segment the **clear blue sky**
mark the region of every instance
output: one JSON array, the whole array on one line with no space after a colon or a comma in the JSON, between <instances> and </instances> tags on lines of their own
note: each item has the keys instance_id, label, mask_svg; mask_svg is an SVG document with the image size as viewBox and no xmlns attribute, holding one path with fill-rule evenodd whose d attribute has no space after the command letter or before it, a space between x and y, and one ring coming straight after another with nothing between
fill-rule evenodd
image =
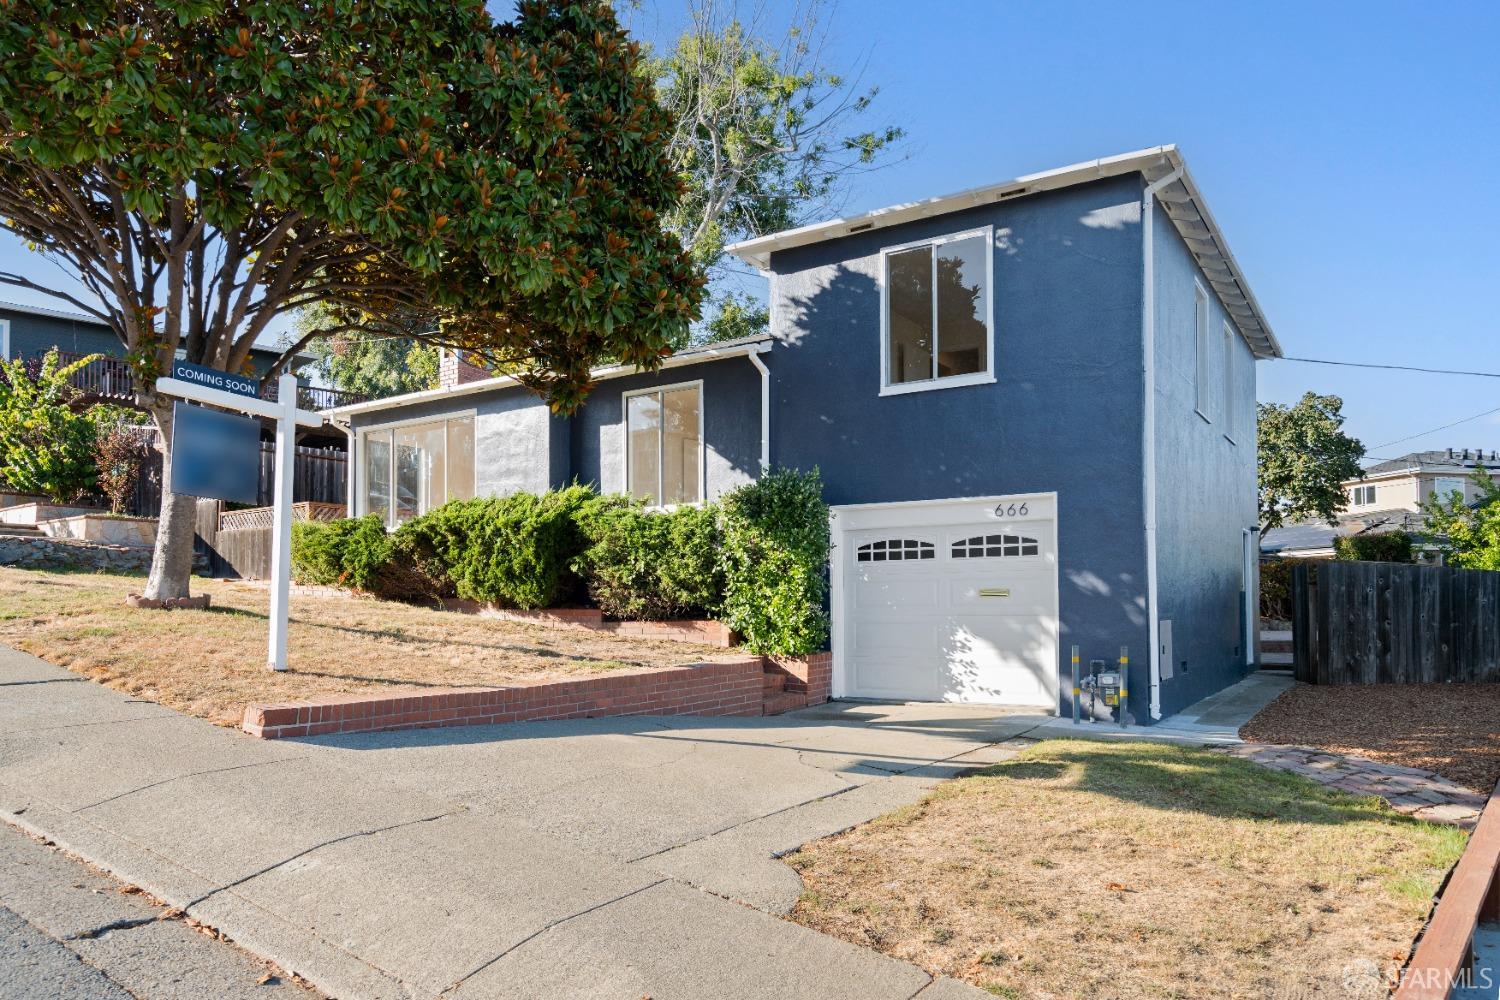
<instances>
[{"instance_id":1,"label":"clear blue sky","mask_svg":"<svg viewBox=\"0 0 1500 1000\"><path fill-rule=\"evenodd\" d=\"M883 90L869 121L899 123L911 133L902 161L858 180L844 208L854 211L952 191L1029 172L1161 143L1179 143L1286 351L1297 356L1500 372L1500 324L1491 311L1500 280L1500 3L1276 3L1230 4L1000 3L981 0L843 0L831 21L829 62L843 71L864 65L864 79ZM1375 372L1280 362L1259 365L1261 399L1290 402L1307 389L1343 395L1350 428L1377 456L1446 445L1500 448L1500 413L1400 444L1375 447L1500 405L1500 379ZM683 0L644 0L628 17L639 36L659 43L682 24ZM763 0L767 25L789 20L790 0ZM25 252L5 237L0 252L7 264ZM0 297L41 301L5 287Z\"/></svg>"},{"instance_id":2,"label":"clear blue sky","mask_svg":"<svg viewBox=\"0 0 1500 1000\"><path fill-rule=\"evenodd\" d=\"M1179 144L1288 355L1500 372L1500 325L1492 305L1500 284L1500 3L1115 3L844 0L832 18L830 62L843 69L865 62L865 80L882 88L871 121L893 120L911 133L905 160L859 180L845 208L856 211L952 191L1029 172L1162 143ZM1376 451L1377 445L1500 406L1500 380L1373 372L1277 361L1258 365L1261 400L1292 401L1309 389L1343 396L1350 430L1379 456L1447 445L1500 448L1500 414ZM669 33L680 2L647 0L633 18L643 37ZM770 0L766 21L786 20L788 4Z\"/></svg>"}]
</instances>

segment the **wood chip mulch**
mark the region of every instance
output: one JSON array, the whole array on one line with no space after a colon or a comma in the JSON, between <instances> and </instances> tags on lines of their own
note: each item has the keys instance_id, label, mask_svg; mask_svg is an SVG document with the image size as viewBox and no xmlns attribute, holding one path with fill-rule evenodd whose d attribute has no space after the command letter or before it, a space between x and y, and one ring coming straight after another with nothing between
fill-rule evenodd
<instances>
[{"instance_id":1,"label":"wood chip mulch","mask_svg":"<svg viewBox=\"0 0 1500 1000\"><path fill-rule=\"evenodd\" d=\"M1241 728L1240 737L1251 742L1308 746L1434 772L1468 788L1488 794L1500 779L1500 684L1465 683L1451 684L1299 685L1283 693Z\"/></svg>"}]
</instances>

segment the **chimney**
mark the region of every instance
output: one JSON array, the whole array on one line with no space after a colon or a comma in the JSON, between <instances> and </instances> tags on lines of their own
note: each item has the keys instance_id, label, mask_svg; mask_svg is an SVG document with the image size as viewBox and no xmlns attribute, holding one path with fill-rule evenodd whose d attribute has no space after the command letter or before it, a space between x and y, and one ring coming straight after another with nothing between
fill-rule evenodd
<instances>
[{"instance_id":1,"label":"chimney","mask_svg":"<svg viewBox=\"0 0 1500 1000\"><path fill-rule=\"evenodd\" d=\"M1450 446L1447 450L1447 457L1451 460L1454 456L1454 451Z\"/></svg>"},{"instance_id":2,"label":"chimney","mask_svg":"<svg viewBox=\"0 0 1500 1000\"><path fill-rule=\"evenodd\" d=\"M470 363L461 352L445 348L440 350L438 388L449 389L465 384L490 378L490 372L484 368Z\"/></svg>"}]
</instances>

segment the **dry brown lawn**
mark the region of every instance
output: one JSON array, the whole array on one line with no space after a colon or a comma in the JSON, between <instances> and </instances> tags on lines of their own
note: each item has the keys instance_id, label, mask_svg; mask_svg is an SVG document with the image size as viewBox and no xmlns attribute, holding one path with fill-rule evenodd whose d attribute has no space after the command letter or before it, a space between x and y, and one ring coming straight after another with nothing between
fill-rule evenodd
<instances>
[{"instance_id":1,"label":"dry brown lawn","mask_svg":"<svg viewBox=\"0 0 1500 1000\"><path fill-rule=\"evenodd\" d=\"M725 650L683 643L641 640L490 619L368 599L293 596L290 607L289 670L281 675L266 669L268 591L264 587L232 581L194 579L194 591L211 593L213 607L206 611L149 611L127 608L124 596L143 587L144 579L136 576L47 572L0 567L0 641L123 691L226 725L238 725L247 703L288 701L344 693L532 683L611 670L661 669L724 656Z\"/></svg>"},{"instance_id":2,"label":"dry brown lawn","mask_svg":"<svg viewBox=\"0 0 1500 1000\"><path fill-rule=\"evenodd\" d=\"M1500 684L1458 683L1444 684L1299 685L1286 691L1249 721L1240 731L1242 738L1257 742L1311 746L1339 753L1350 753L1392 764L1432 771L1479 792L1489 793L1500 779Z\"/></svg>"},{"instance_id":3,"label":"dry brown lawn","mask_svg":"<svg viewBox=\"0 0 1500 1000\"><path fill-rule=\"evenodd\" d=\"M792 917L802 924L967 981L1002 997L1157 998L1275 998L1384 996L1376 975L1400 968L1444 874L1463 850L1464 832L1401 818L1380 801L1333 793L1305 779L1209 751L1134 742L1047 741L976 776L945 782L921 803L809 846L786 859L801 871L806 890Z\"/></svg>"}]
</instances>

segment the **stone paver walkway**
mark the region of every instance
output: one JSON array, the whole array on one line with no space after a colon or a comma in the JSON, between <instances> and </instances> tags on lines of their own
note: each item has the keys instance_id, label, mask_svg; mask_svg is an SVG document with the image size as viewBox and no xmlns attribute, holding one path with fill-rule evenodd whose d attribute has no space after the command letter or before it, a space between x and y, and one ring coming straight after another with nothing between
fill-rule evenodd
<instances>
[{"instance_id":1,"label":"stone paver walkway","mask_svg":"<svg viewBox=\"0 0 1500 1000\"><path fill-rule=\"evenodd\" d=\"M1356 795L1382 797L1397 811L1424 820L1472 829L1487 801L1486 797L1427 771L1382 763L1351 755L1342 755L1306 747L1269 744L1243 744L1222 749L1225 753L1272 768L1304 775L1325 785Z\"/></svg>"}]
</instances>

